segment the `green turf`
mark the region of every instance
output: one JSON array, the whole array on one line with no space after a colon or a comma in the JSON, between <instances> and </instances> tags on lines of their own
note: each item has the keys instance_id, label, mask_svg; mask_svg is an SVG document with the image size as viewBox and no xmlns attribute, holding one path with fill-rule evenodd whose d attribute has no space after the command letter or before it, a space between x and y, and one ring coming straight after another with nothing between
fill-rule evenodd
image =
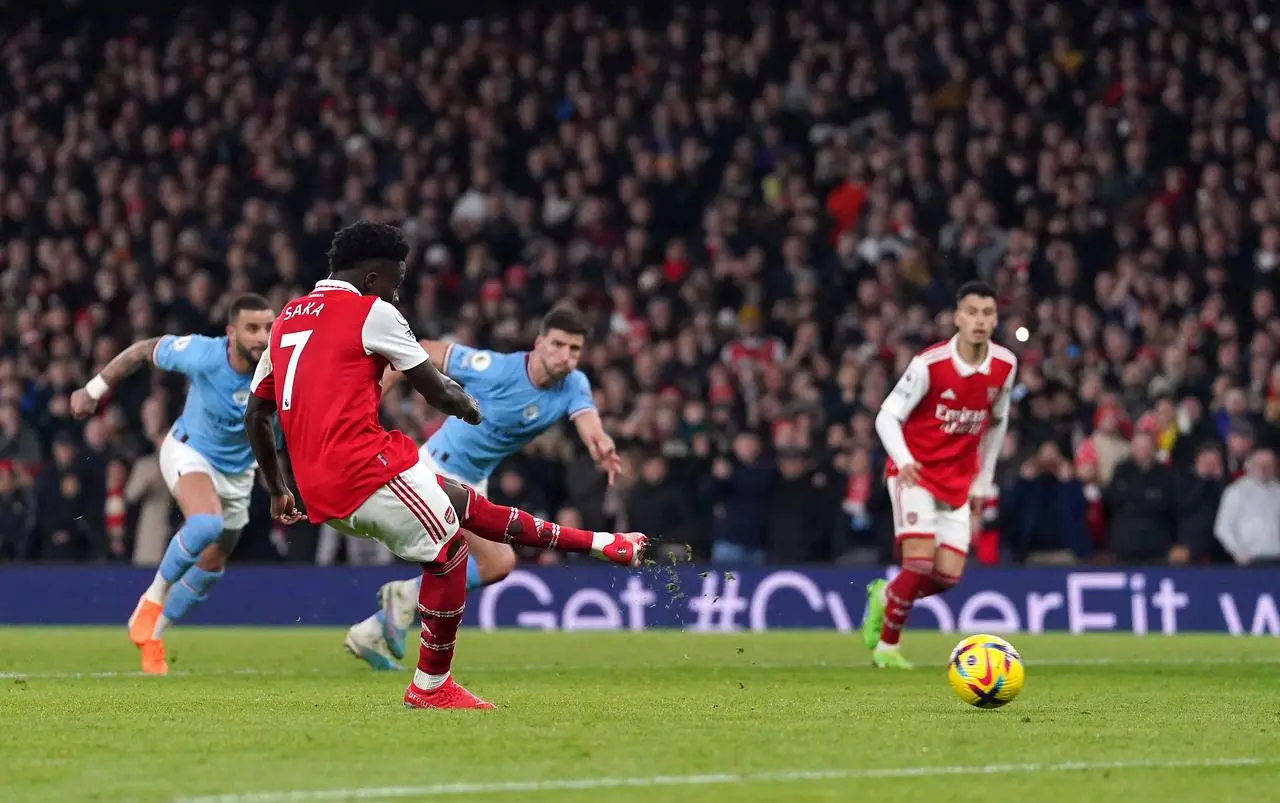
<instances>
[{"instance_id":1,"label":"green turf","mask_svg":"<svg viewBox=\"0 0 1280 803\"><path fill-rule=\"evenodd\" d=\"M299 794L294 800L620 801L992 801L1262 801L1279 794L1280 728L1280 640L1215 637L1040 636L1014 638L1028 664L1026 690L1014 704L995 712L969 709L951 696L941 665L958 636L909 633L905 650L922 666L912 673L873 671L855 637L824 633L689 635L674 633L463 633L456 669L460 681L503 707L495 712L407 712L399 706L407 675L371 673L341 651L341 632L309 629L176 631L169 639L175 674L165 678L134 677L136 654L122 629L0 629L0 774L0 801L172 801L186 796L229 795L226 803L273 803L286 797L243 797L249 793L364 789L364 798ZM902 769L888 777L795 778L648 787L494 789L502 782L813 771L859 772L879 768ZM1239 766L1166 766L1172 763L1260 758L1268 763ZM1117 762L1114 768L1065 769L1062 763ZM474 782L445 795L416 787ZM1043 765L972 774L993 763ZM408 786L395 798L367 790Z\"/></svg>"}]
</instances>

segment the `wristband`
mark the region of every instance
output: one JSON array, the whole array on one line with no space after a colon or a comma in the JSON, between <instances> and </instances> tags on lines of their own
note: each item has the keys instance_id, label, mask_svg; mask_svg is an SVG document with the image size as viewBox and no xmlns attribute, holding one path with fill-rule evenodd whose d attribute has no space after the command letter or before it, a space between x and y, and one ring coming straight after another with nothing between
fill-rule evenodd
<instances>
[{"instance_id":1,"label":"wristband","mask_svg":"<svg viewBox=\"0 0 1280 803\"><path fill-rule=\"evenodd\" d=\"M96 375L86 384L85 389L86 392L92 400L98 401L109 392L110 388L106 381L100 375Z\"/></svg>"}]
</instances>

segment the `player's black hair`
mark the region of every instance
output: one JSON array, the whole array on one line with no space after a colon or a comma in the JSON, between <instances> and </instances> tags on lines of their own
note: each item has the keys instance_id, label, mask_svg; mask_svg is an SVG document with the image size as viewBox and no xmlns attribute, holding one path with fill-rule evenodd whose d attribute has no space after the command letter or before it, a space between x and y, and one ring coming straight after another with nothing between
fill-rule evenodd
<instances>
[{"instance_id":1,"label":"player's black hair","mask_svg":"<svg viewBox=\"0 0 1280 803\"><path fill-rule=\"evenodd\" d=\"M982 281L975 280L964 283L958 290L956 294L956 300L957 304L966 297L972 295L984 298L997 299L997 294L994 288L989 284Z\"/></svg>"},{"instance_id":2,"label":"player's black hair","mask_svg":"<svg viewBox=\"0 0 1280 803\"><path fill-rule=\"evenodd\" d=\"M337 231L332 240L328 255L330 271L334 274L351 270L362 262L376 260L398 263L406 259L410 249L400 229L390 225L368 220L359 220Z\"/></svg>"},{"instance_id":3,"label":"player's black hair","mask_svg":"<svg viewBox=\"0 0 1280 803\"><path fill-rule=\"evenodd\" d=\"M553 330L558 330L573 335L586 335L589 328L582 313L574 307L567 305L561 305L554 308L543 318L540 328L540 333L544 335Z\"/></svg>"},{"instance_id":4,"label":"player's black hair","mask_svg":"<svg viewBox=\"0 0 1280 803\"><path fill-rule=\"evenodd\" d=\"M228 314L228 321L233 324L238 318L240 313L244 311L262 311L271 309L271 305L268 299L261 295L253 293L249 293L236 298L229 307Z\"/></svg>"}]
</instances>

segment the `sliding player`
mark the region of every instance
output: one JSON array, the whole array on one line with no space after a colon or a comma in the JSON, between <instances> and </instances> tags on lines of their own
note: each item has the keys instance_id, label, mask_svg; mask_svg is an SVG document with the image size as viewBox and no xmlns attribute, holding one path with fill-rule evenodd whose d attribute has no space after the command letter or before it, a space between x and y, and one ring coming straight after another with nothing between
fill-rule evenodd
<instances>
[{"instance_id":1,"label":"sliding player","mask_svg":"<svg viewBox=\"0 0 1280 803\"><path fill-rule=\"evenodd\" d=\"M450 418L419 451L420 459L439 474L460 481L486 496L490 473L506 458L565 417L572 421L597 465L613 480L622 465L613 440L605 433L586 376L577 369L587 329L578 312L561 306L544 317L532 351L498 353L435 341L421 342L433 361L477 399L485 419L478 428ZM419 578L385 584L378 594L382 609L349 629L344 642L346 649L376 669L399 669L390 656L403 657L405 636L416 620ZM512 547L467 534L471 554L467 571L468 591L496 582L508 575L516 563ZM598 557L616 562L618 549L629 550L624 540L592 552Z\"/></svg>"},{"instance_id":2,"label":"sliding player","mask_svg":"<svg viewBox=\"0 0 1280 803\"><path fill-rule=\"evenodd\" d=\"M184 409L161 445L158 458L163 478L184 515L183 525L169 543L155 577L139 601L128 623L130 640L140 649L143 673L164 675L168 670L162 637L169 624L179 621L206 598L223 575L229 558L247 521L255 474L255 461L244 432L243 415L255 366L267 346L274 314L266 298L250 294L235 300L230 307L225 336L216 338L199 335L166 336L138 341L115 357L84 387L72 393L72 413L82 419L92 415L111 388L149 360L160 369L186 374L190 382Z\"/></svg>"},{"instance_id":3,"label":"sliding player","mask_svg":"<svg viewBox=\"0 0 1280 803\"><path fill-rule=\"evenodd\" d=\"M970 500L989 497L1001 443L1005 434L1017 364L1014 353L990 340L998 320L995 290L982 282L969 282L959 289L954 317L957 335L916 355L880 409L874 424L889 457L886 472L902 566L892 581L878 580L868 585L862 636L876 667L911 668L899 650L899 638L915 600L946 591L959 581L966 561L972 530Z\"/></svg>"}]
</instances>

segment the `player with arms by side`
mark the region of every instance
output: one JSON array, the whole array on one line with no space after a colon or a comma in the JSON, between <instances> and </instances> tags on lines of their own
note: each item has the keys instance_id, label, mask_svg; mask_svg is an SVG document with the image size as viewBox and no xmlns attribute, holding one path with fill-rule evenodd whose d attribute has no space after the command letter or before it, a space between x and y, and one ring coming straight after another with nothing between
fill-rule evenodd
<instances>
[{"instance_id":1,"label":"player with arms by side","mask_svg":"<svg viewBox=\"0 0 1280 803\"><path fill-rule=\"evenodd\" d=\"M288 525L302 518L282 473L272 434L273 415L278 414L300 494L312 522L329 524L343 533L376 539L401 558L421 564L423 575L418 603L422 626L418 668L403 698L410 708L493 708L452 680L451 667L457 633L465 605L468 543L458 532L462 527L486 539L585 549L610 534L593 533L543 522L521 510L493 504L465 485L438 476L420 460L415 444L401 432L383 430L378 418L382 379L388 367L398 371L432 405L475 426L482 422L478 405L457 383L438 372L394 303L403 280L408 246L398 228L362 220L335 233L329 254L330 275L309 294L288 303L277 318L269 348L259 363L245 415L245 429L271 495L273 518Z\"/></svg>"},{"instance_id":2,"label":"player with arms by side","mask_svg":"<svg viewBox=\"0 0 1280 803\"><path fill-rule=\"evenodd\" d=\"M439 341L421 341L431 360L477 400L485 420L477 428L449 418L419 451L420 459L439 474L463 482L485 496L490 475L499 463L565 417L572 421L598 467L612 480L622 466L614 442L605 432L591 395L589 380L577 369L588 328L577 310L562 306L545 315L532 351L497 353ZM420 578L385 584L378 594L382 609L349 629L344 642L346 649L377 669L400 669L387 653L397 658L403 657L405 636L416 618ZM516 556L510 545L492 542L467 533L471 556L467 568L467 591L497 582L513 570ZM620 535L590 552L596 557L623 565L634 565L638 552L634 535Z\"/></svg>"},{"instance_id":3,"label":"player with arms by side","mask_svg":"<svg viewBox=\"0 0 1280 803\"><path fill-rule=\"evenodd\" d=\"M967 558L972 531L971 501L990 497L1000 446L1005 434L1017 366L1015 354L990 340L998 320L995 290L982 282L970 282L959 288L954 319L957 333L951 340L934 345L915 356L879 411L874 425L889 457L886 471L902 568L892 581L878 580L868 585L862 636L876 667L911 668L899 650L899 637L915 601L950 589L959 582Z\"/></svg>"},{"instance_id":4,"label":"player with arms by side","mask_svg":"<svg viewBox=\"0 0 1280 803\"><path fill-rule=\"evenodd\" d=\"M266 298L250 294L235 300L230 306L225 336L217 338L196 335L152 337L135 343L111 360L98 375L71 396L72 414L81 419L91 416L109 390L147 361L163 370L182 373L191 381L183 410L160 447L159 462L163 478L183 513L184 524L170 541L154 579L140 599L128 623L130 639L140 650L144 674L166 674L168 670L162 638L164 631L205 600L225 571L227 561L246 525L255 474L255 459L245 436L243 419L253 372L268 343L274 314Z\"/></svg>"}]
</instances>

